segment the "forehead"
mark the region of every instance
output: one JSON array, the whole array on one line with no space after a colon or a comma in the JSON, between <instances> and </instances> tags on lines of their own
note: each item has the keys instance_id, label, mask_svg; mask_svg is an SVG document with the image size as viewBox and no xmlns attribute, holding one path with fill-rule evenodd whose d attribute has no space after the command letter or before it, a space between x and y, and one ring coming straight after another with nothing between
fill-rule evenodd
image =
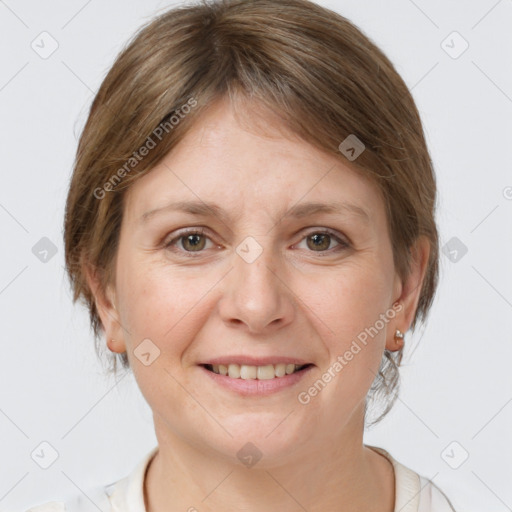
<instances>
[{"instance_id":1,"label":"forehead","mask_svg":"<svg viewBox=\"0 0 512 512\"><path fill-rule=\"evenodd\" d=\"M343 156L329 155L289 132L276 117L257 110L235 110L225 102L219 102L207 111L194 125L168 155L147 174L132 185L127 195L126 204L131 216L138 218L170 202L189 201L215 203L239 216L248 208L260 206L269 212L297 206L299 202L329 203L350 203L368 212L370 217L381 214L383 207L379 192L375 184L352 168Z\"/></svg>"}]
</instances>

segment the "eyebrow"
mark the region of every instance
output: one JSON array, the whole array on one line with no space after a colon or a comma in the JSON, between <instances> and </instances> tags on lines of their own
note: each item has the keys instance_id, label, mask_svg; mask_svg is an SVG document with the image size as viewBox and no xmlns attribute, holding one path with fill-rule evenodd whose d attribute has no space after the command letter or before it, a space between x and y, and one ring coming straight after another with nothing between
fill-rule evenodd
<instances>
[{"instance_id":1,"label":"eyebrow","mask_svg":"<svg viewBox=\"0 0 512 512\"><path fill-rule=\"evenodd\" d=\"M285 212L280 218L301 218L320 213L341 215L346 214L353 214L359 217L368 224L372 221L369 212L365 209L357 205L346 202L330 202L326 203L314 202L296 204ZM179 211L203 217L212 216L216 216L224 222L228 222L231 220L229 214L221 207L215 203L199 201L178 201L169 203L163 206L145 212L140 218L140 223L146 223L155 216L164 212Z\"/></svg>"}]
</instances>

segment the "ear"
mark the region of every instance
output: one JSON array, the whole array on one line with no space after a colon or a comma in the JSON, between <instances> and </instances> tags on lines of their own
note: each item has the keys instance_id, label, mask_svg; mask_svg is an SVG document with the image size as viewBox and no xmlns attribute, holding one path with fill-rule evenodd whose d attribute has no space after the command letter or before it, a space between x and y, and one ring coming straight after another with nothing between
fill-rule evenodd
<instances>
[{"instance_id":1,"label":"ear","mask_svg":"<svg viewBox=\"0 0 512 512\"><path fill-rule=\"evenodd\" d=\"M419 300L423 283L426 273L430 252L430 243L427 237L420 235L410 249L411 256L410 271L406 278L403 282L397 274L395 278L395 299L393 303L399 302L403 307L402 311L396 317L392 337L386 343L387 350L397 350L397 345L394 339L394 330L398 329L404 333L410 328L415 315Z\"/></svg>"},{"instance_id":2,"label":"ear","mask_svg":"<svg viewBox=\"0 0 512 512\"><path fill-rule=\"evenodd\" d=\"M116 298L115 291L110 284L104 290L101 283L98 270L89 265L84 265L83 270L88 285L94 297L96 307L105 333L107 346L112 352L122 353L126 351L126 347L123 330L121 325L119 312L116 307Z\"/></svg>"}]
</instances>

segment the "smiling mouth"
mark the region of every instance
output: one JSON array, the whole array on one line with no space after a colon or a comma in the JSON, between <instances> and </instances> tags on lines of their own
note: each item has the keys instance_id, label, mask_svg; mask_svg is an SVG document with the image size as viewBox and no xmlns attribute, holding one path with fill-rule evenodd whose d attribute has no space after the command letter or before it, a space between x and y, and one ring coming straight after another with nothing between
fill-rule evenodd
<instances>
[{"instance_id":1,"label":"smiling mouth","mask_svg":"<svg viewBox=\"0 0 512 512\"><path fill-rule=\"evenodd\" d=\"M301 365L280 363L275 365L269 364L270 365L258 366L233 364L225 365L220 364L218 365L206 364L200 365L210 371L233 379L254 380L267 380L284 377L304 370L313 364L307 364Z\"/></svg>"}]
</instances>

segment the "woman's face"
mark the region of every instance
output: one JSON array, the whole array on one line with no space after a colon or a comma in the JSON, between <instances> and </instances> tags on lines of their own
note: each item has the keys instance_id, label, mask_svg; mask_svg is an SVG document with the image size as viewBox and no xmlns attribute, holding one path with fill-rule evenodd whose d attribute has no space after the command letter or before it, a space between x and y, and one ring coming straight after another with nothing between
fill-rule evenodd
<instances>
[{"instance_id":1,"label":"woman's face","mask_svg":"<svg viewBox=\"0 0 512 512\"><path fill-rule=\"evenodd\" d=\"M404 289L395 272L384 204L375 186L351 170L344 159L328 155L297 139L286 138L275 130L270 138L267 130L279 127L268 120L265 137L255 128L248 131L239 125L227 103L219 103L201 120L159 165L135 184L127 194L117 259L115 292L109 295L116 307L101 315L108 335L116 340L116 350L126 350L139 387L154 412L155 428L160 443L176 438L210 455L232 459L258 449L264 456L260 464L281 464L297 455L316 454L334 441L362 438L364 399L378 369L386 342L392 343L395 328L407 329L404 313L392 309ZM206 363L225 364L247 363L241 373L262 379L245 380L214 373L204 367ZM267 378L294 362L311 366L290 376ZM172 208L175 203L195 203L189 210ZM312 204L333 206L332 212L307 206ZM236 365L227 370L236 376ZM205 210L206 203L213 205L214 210Z\"/></svg>"}]
</instances>

